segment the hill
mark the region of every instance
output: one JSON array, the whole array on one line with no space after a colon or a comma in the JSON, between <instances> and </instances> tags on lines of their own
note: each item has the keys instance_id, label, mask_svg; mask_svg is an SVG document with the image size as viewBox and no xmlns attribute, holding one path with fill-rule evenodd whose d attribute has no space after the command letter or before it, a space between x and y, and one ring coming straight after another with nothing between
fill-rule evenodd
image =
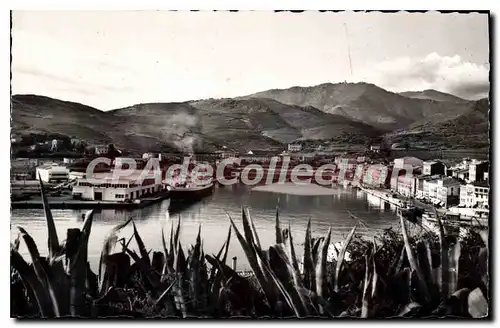
<instances>
[{"instance_id":1,"label":"hill","mask_svg":"<svg viewBox=\"0 0 500 328\"><path fill-rule=\"evenodd\" d=\"M415 144L425 145L431 147L439 146L450 149L461 148L465 145L469 148L489 148L489 103L488 99L481 99L481 100L473 102L470 110L463 114L453 118L444 121L430 122L413 126L406 130L395 132L389 135L394 142L405 141L411 144Z\"/></svg>"},{"instance_id":2,"label":"hill","mask_svg":"<svg viewBox=\"0 0 500 328\"><path fill-rule=\"evenodd\" d=\"M404 141L437 147L469 147L469 140L474 147L488 142L488 100L468 101L433 90L396 94L367 83L348 83L334 84L328 83L312 87L296 87L270 90L247 96L235 98L198 100L185 102L139 104L106 112L84 105L36 95L16 95L12 97L12 132L17 134L38 133L57 133L82 139L92 143L114 143L120 148L139 152L159 150L164 151L175 149L185 151L212 151L224 145L237 150L260 149L283 149L285 144L297 140L328 140L336 144L361 145L385 136L397 142Z\"/></svg>"},{"instance_id":3,"label":"hill","mask_svg":"<svg viewBox=\"0 0 500 328\"><path fill-rule=\"evenodd\" d=\"M412 91L402 92L398 94L409 98L420 99L425 99L437 101L456 102L467 102L467 100L458 97L453 95L437 91L432 89L420 91Z\"/></svg>"},{"instance_id":4,"label":"hill","mask_svg":"<svg viewBox=\"0 0 500 328\"><path fill-rule=\"evenodd\" d=\"M353 121L343 116L327 114L313 107L290 106L268 99L228 99L206 100L178 103L163 103L141 104L106 112L84 105L36 95L17 95L12 97L12 129L15 134L38 133L58 133L86 140L92 143L115 143L118 147L138 151L158 150L172 148L188 152L195 151L212 151L223 145L239 150L258 149L283 149L283 145L297 139L326 139L342 142L364 143L366 139L378 136L381 132L366 124Z\"/></svg>"},{"instance_id":5,"label":"hill","mask_svg":"<svg viewBox=\"0 0 500 328\"><path fill-rule=\"evenodd\" d=\"M471 106L471 102L467 101L459 102L438 101L430 99L423 99L411 98L385 90L375 85L367 83L327 83L310 87L294 87L287 89L274 89L253 94L245 97L270 98L285 104L303 106L312 106L321 110L326 113L341 115L387 131L404 128L414 123L449 119L467 112Z\"/></svg>"}]
</instances>

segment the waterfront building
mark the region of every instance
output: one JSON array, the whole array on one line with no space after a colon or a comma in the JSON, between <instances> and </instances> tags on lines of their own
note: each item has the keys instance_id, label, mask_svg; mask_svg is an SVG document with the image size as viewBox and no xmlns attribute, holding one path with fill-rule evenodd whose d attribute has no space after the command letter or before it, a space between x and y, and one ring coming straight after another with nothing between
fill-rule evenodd
<instances>
[{"instance_id":1,"label":"waterfront building","mask_svg":"<svg viewBox=\"0 0 500 328\"><path fill-rule=\"evenodd\" d=\"M362 178L362 183L367 186L371 187L382 188L389 188L392 172L392 167L389 167L382 164L373 164L375 165L370 165L365 168Z\"/></svg>"},{"instance_id":2,"label":"waterfront building","mask_svg":"<svg viewBox=\"0 0 500 328\"><path fill-rule=\"evenodd\" d=\"M43 182L51 183L64 182L69 180L69 168L55 164L45 164L36 168L36 177L40 177Z\"/></svg>"},{"instance_id":3,"label":"waterfront building","mask_svg":"<svg viewBox=\"0 0 500 328\"><path fill-rule=\"evenodd\" d=\"M288 144L288 151L291 152L298 152L302 151L302 144L300 143L295 142L293 143Z\"/></svg>"},{"instance_id":4,"label":"waterfront building","mask_svg":"<svg viewBox=\"0 0 500 328\"><path fill-rule=\"evenodd\" d=\"M471 208L473 207L489 209L489 195L490 187L488 181L484 181L480 182L475 182L466 184L461 187L460 192L460 206Z\"/></svg>"},{"instance_id":5,"label":"waterfront building","mask_svg":"<svg viewBox=\"0 0 500 328\"><path fill-rule=\"evenodd\" d=\"M423 163L422 174L425 175L438 175L436 174L444 175L445 173L445 166L442 162L438 161L424 161Z\"/></svg>"},{"instance_id":6,"label":"waterfront building","mask_svg":"<svg viewBox=\"0 0 500 328\"><path fill-rule=\"evenodd\" d=\"M64 158L63 161L64 164L70 164L74 163L77 159L73 158Z\"/></svg>"},{"instance_id":7,"label":"waterfront building","mask_svg":"<svg viewBox=\"0 0 500 328\"><path fill-rule=\"evenodd\" d=\"M106 145L96 145L95 148L95 154L98 155L102 155L107 154L108 150L108 146Z\"/></svg>"},{"instance_id":8,"label":"waterfront building","mask_svg":"<svg viewBox=\"0 0 500 328\"><path fill-rule=\"evenodd\" d=\"M142 159L145 160L147 160L151 158L157 158L160 162L162 159L162 154L157 152L147 152L142 155Z\"/></svg>"},{"instance_id":9,"label":"waterfront building","mask_svg":"<svg viewBox=\"0 0 500 328\"><path fill-rule=\"evenodd\" d=\"M417 176L409 176L403 175L398 177L397 189L396 191L403 196L412 198L416 196L418 183L418 179Z\"/></svg>"},{"instance_id":10,"label":"waterfront building","mask_svg":"<svg viewBox=\"0 0 500 328\"><path fill-rule=\"evenodd\" d=\"M487 161L481 161L473 160L469 165L469 182L476 182L483 181L484 179L484 175L489 169L489 162Z\"/></svg>"},{"instance_id":11,"label":"waterfront building","mask_svg":"<svg viewBox=\"0 0 500 328\"><path fill-rule=\"evenodd\" d=\"M451 176L461 180L464 181L468 181L469 179L469 168L465 169L465 168L463 169L456 169L452 171L452 175Z\"/></svg>"},{"instance_id":12,"label":"waterfront building","mask_svg":"<svg viewBox=\"0 0 500 328\"><path fill-rule=\"evenodd\" d=\"M75 171L71 171L70 170L68 179L71 180L81 179L85 177L86 173L85 172Z\"/></svg>"},{"instance_id":13,"label":"waterfront building","mask_svg":"<svg viewBox=\"0 0 500 328\"><path fill-rule=\"evenodd\" d=\"M461 185L460 181L454 178L450 177L438 177L422 181L423 182L424 198L435 202L439 202L445 207L453 205L459 204L460 194L460 189Z\"/></svg>"},{"instance_id":14,"label":"waterfront building","mask_svg":"<svg viewBox=\"0 0 500 328\"><path fill-rule=\"evenodd\" d=\"M226 149L228 148L223 148L225 149L215 151L216 157L219 159L234 158L238 156L237 152Z\"/></svg>"},{"instance_id":15,"label":"waterfront building","mask_svg":"<svg viewBox=\"0 0 500 328\"><path fill-rule=\"evenodd\" d=\"M352 171L350 170L355 170L358 164L358 162L356 158L350 158L340 157L336 157L335 159L335 163L340 170L347 170Z\"/></svg>"},{"instance_id":16,"label":"waterfront building","mask_svg":"<svg viewBox=\"0 0 500 328\"><path fill-rule=\"evenodd\" d=\"M155 179L152 175L148 175L143 181L138 181L139 175L137 174L125 177L116 178L111 174L96 174L89 178L84 178L78 179L72 190L73 198L85 200L123 202L140 198L144 196L156 193L167 188L161 182L157 183Z\"/></svg>"},{"instance_id":17,"label":"waterfront building","mask_svg":"<svg viewBox=\"0 0 500 328\"><path fill-rule=\"evenodd\" d=\"M404 168L410 166L414 168L417 167L422 167L424 162L420 159L411 156L407 156L407 157L398 158L394 160L394 168Z\"/></svg>"}]
</instances>

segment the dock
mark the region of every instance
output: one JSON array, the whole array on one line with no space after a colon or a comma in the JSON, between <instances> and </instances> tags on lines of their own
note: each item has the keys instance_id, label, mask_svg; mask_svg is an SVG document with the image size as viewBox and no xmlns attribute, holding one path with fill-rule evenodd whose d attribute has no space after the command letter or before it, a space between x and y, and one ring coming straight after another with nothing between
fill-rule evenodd
<instances>
[{"instance_id":1,"label":"dock","mask_svg":"<svg viewBox=\"0 0 500 328\"><path fill-rule=\"evenodd\" d=\"M169 198L169 192L162 192L154 196L138 199L131 202L100 201L90 200L76 200L70 197L61 196L59 197L48 197L47 199L51 209L122 209L129 210L143 208L164 200ZM43 209L43 203L41 197L24 200L11 201L11 209Z\"/></svg>"},{"instance_id":2,"label":"dock","mask_svg":"<svg viewBox=\"0 0 500 328\"><path fill-rule=\"evenodd\" d=\"M366 186L359 185L360 190L377 197L389 203L401 208L406 208L409 203L409 199L405 199L398 197L392 197L393 193L389 191L373 189L365 187Z\"/></svg>"}]
</instances>

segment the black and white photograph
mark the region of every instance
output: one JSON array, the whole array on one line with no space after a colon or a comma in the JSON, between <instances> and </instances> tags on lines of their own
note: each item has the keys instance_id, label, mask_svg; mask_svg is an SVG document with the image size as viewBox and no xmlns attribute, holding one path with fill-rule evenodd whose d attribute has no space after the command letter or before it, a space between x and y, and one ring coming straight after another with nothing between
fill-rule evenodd
<instances>
[{"instance_id":1,"label":"black and white photograph","mask_svg":"<svg viewBox=\"0 0 500 328\"><path fill-rule=\"evenodd\" d=\"M20 320L69 318L92 319L329 319L433 319L483 320L492 318L490 205L492 192L491 50L492 16L490 12L273 10L57 10L10 10L10 317Z\"/></svg>"}]
</instances>

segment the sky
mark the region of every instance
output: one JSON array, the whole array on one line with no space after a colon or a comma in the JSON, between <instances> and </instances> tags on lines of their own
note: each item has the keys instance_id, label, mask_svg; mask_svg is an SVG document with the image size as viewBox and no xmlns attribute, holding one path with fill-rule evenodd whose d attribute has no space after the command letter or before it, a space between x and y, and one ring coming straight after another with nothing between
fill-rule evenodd
<instances>
[{"instance_id":1,"label":"sky","mask_svg":"<svg viewBox=\"0 0 500 328\"><path fill-rule=\"evenodd\" d=\"M116 11L14 11L12 15L12 94L37 94L85 104L104 110L119 108L139 103L185 101L199 99L241 96L269 89L316 85L329 82L369 82L394 92L434 89L469 99L486 97L489 90L489 49L488 16L483 14L397 13L323 13L314 11L299 13L279 13L259 11L229 12Z\"/></svg>"}]
</instances>

